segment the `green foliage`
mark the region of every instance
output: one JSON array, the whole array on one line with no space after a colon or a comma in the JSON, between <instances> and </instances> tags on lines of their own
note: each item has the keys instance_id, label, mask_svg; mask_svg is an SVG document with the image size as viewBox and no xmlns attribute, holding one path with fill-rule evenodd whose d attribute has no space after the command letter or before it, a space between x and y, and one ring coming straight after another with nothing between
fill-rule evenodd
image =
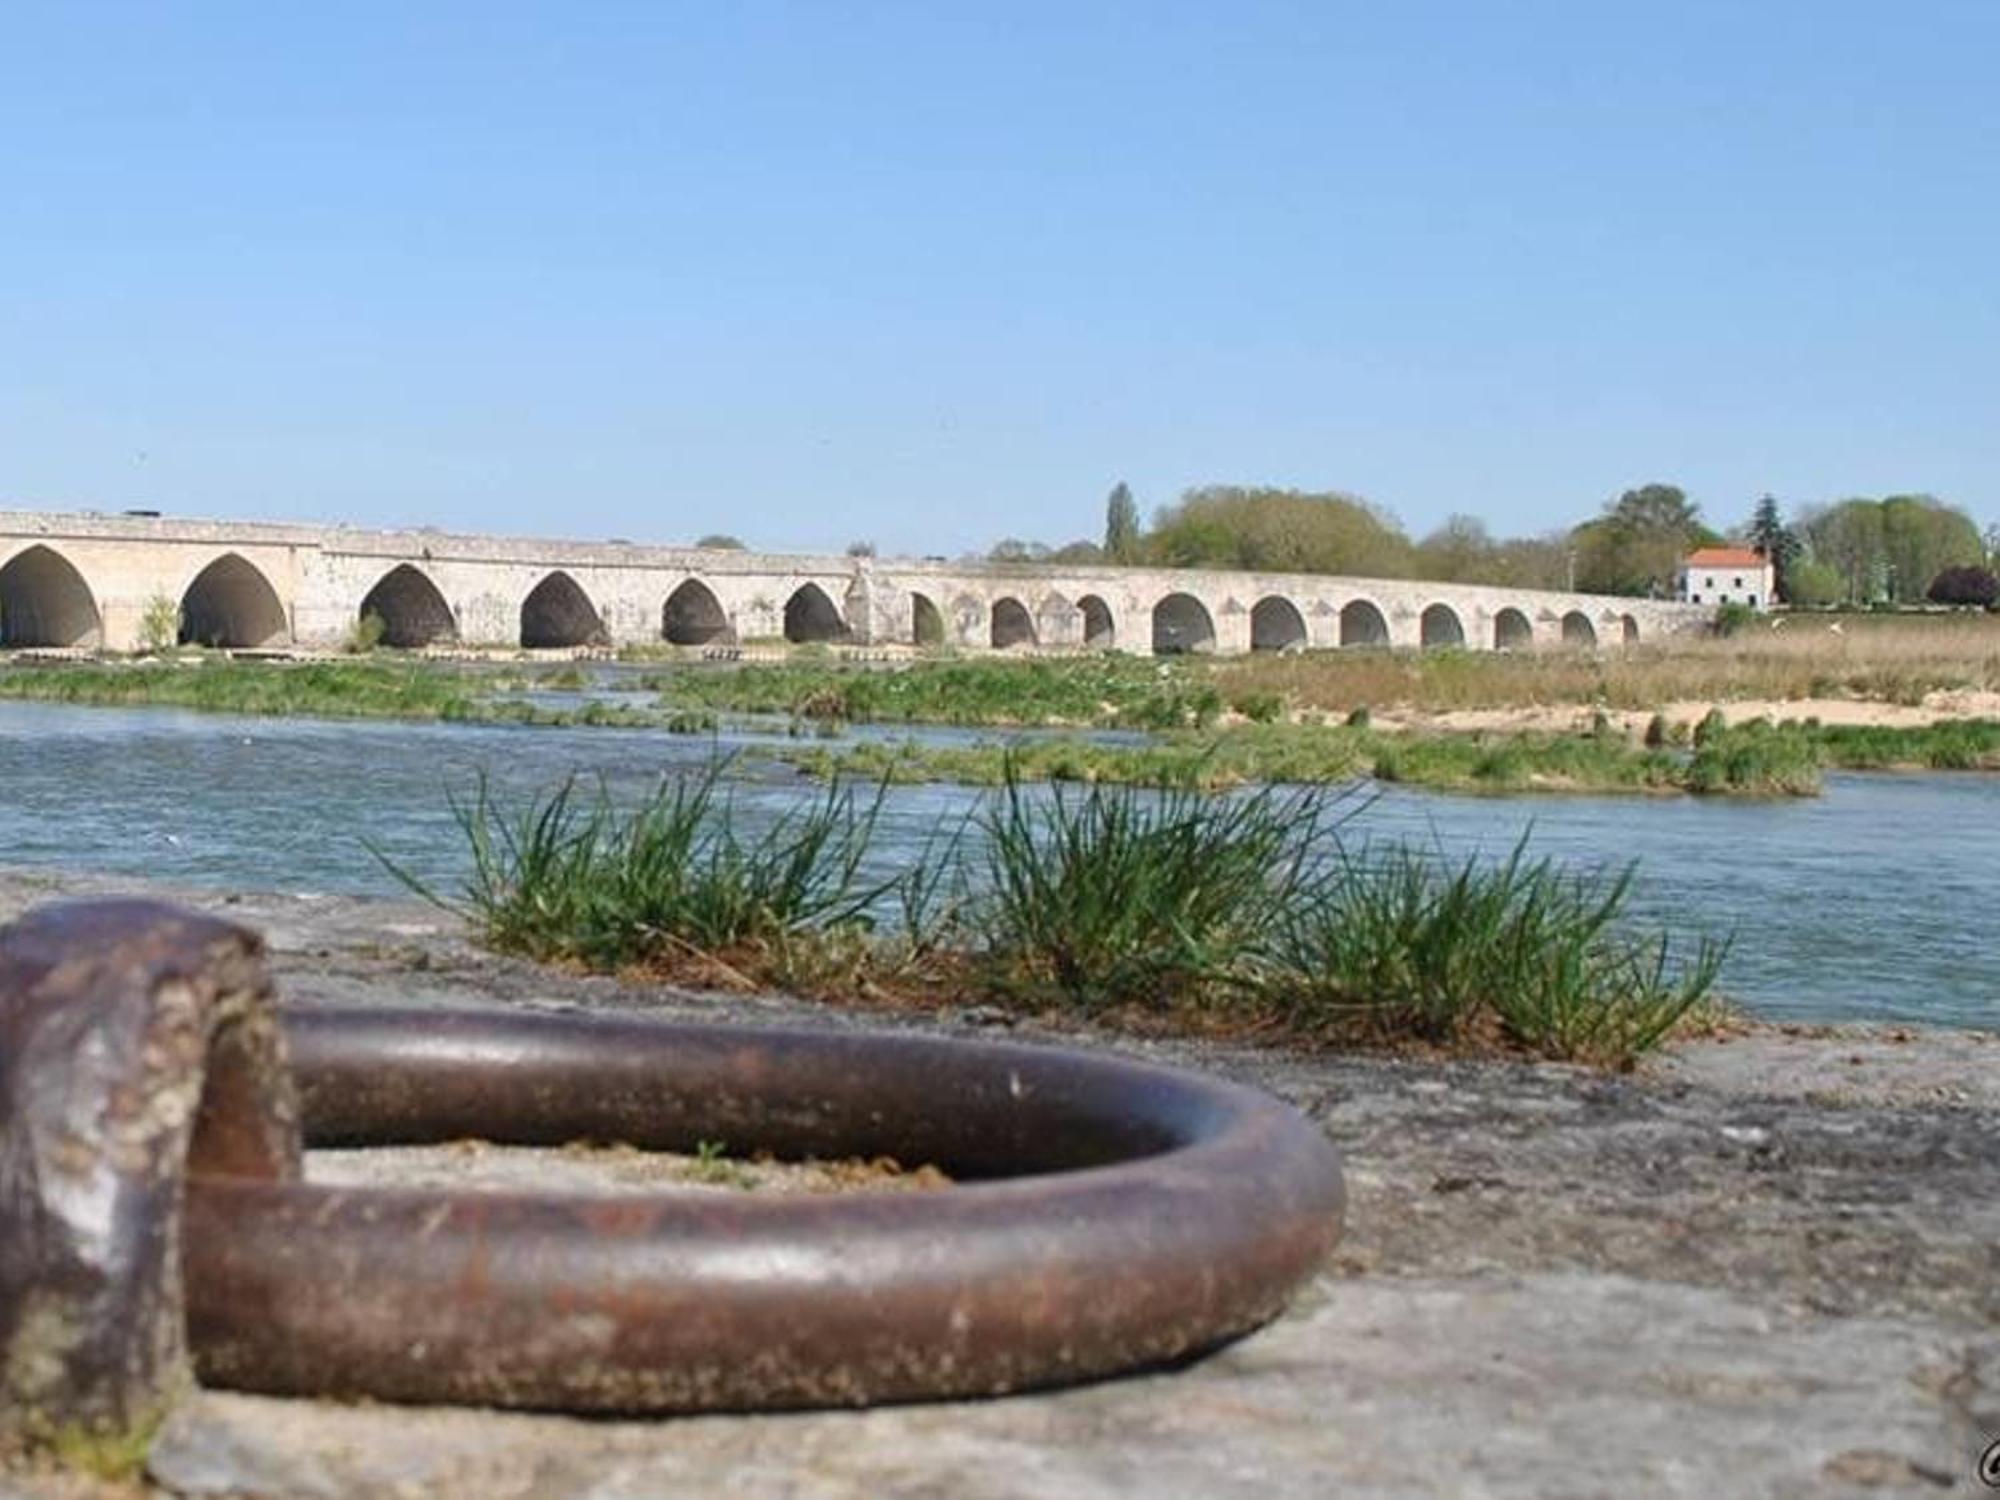
<instances>
[{"instance_id":1,"label":"green foliage","mask_svg":"<svg viewBox=\"0 0 2000 1500\"><path fill-rule=\"evenodd\" d=\"M1009 769L1001 793L981 820L987 843L990 899L982 915L987 972L1003 990L1057 992L1068 1004L1088 1011L1119 1003L1161 1008L1243 981L1246 963L1265 938L1275 913L1290 900L1322 814L1323 794L1264 791L1222 800L1181 787L1142 797L1128 788L1056 789L1034 797Z\"/></svg>"},{"instance_id":2,"label":"green foliage","mask_svg":"<svg viewBox=\"0 0 2000 1500\"><path fill-rule=\"evenodd\" d=\"M698 777L666 781L635 809L619 809L601 784L593 796L579 797L574 781L512 815L493 803L483 777L470 800L453 799L452 812L471 853L472 867L459 903L440 898L391 864L391 869L420 893L467 916L500 949L543 959L569 959L602 968L693 953L715 955L774 942L799 931L868 921L868 910L895 882L861 873L882 798L859 802L845 785L833 784L818 802L783 816L753 835L745 832L723 788L727 762L717 761Z\"/></svg>"},{"instance_id":3,"label":"green foliage","mask_svg":"<svg viewBox=\"0 0 2000 1500\"><path fill-rule=\"evenodd\" d=\"M1785 598L1787 603L1797 608L1825 608L1840 602L1846 595L1846 582L1838 568L1814 558L1802 557L1793 562L1787 572Z\"/></svg>"},{"instance_id":4,"label":"green foliage","mask_svg":"<svg viewBox=\"0 0 2000 1500\"><path fill-rule=\"evenodd\" d=\"M352 628L343 648L350 654L368 654L379 646L386 629L386 624L382 616L370 610L361 616Z\"/></svg>"},{"instance_id":5,"label":"green foliage","mask_svg":"<svg viewBox=\"0 0 2000 1500\"><path fill-rule=\"evenodd\" d=\"M1339 494L1222 486L1189 490L1176 505L1160 512L1145 542L1148 560L1171 567L1220 567L1267 571L1340 573L1390 577L1409 577L1414 569L1414 550L1393 518L1358 498Z\"/></svg>"},{"instance_id":6,"label":"green foliage","mask_svg":"<svg viewBox=\"0 0 2000 1500\"><path fill-rule=\"evenodd\" d=\"M1107 498L1103 553L1104 558L1111 562L1124 564L1136 562L1140 557L1141 535L1138 508L1128 486L1121 480L1114 487Z\"/></svg>"},{"instance_id":7,"label":"green foliage","mask_svg":"<svg viewBox=\"0 0 2000 1500\"><path fill-rule=\"evenodd\" d=\"M1529 861L1525 840L1497 865L1469 859L1454 869L1405 846L1338 856L1333 875L1302 894L1281 922L1266 986L1295 1028L1307 1031L1367 1031L1444 1042L1458 1040L1483 1023L1496 1021L1510 1040L1546 1055L1620 1063L1653 1048L1709 995L1726 949L1704 940L1691 961L1676 968L1665 936L1649 942L1625 935L1613 926L1632 884L1632 868L1611 876L1563 873L1549 860Z\"/></svg>"},{"instance_id":8,"label":"green foliage","mask_svg":"<svg viewBox=\"0 0 2000 1500\"><path fill-rule=\"evenodd\" d=\"M1665 941L1632 938L1615 925L1631 876L1566 875L1517 849L1506 863L1449 869L1402 849L1350 858L1337 839L1346 793L1271 789L1209 798L1183 785L1156 792L1098 786L1036 792L1010 771L979 817L976 853L956 833L922 853L915 874L883 879L863 875L880 805L832 788L823 800L751 835L720 786L721 765L620 809L603 793L580 799L571 783L510 813L490 802L485 784L453 809L474 861L460 909L496 948L599 967L705 961L748 983L797 982L797 952L842 952L846 984L904 984L931 1003L982 993L1022 1004L1092 1013L1134 1009L1206 1024L1217 1019L1323 1036L1465 1040L1497 1027L1508 1040L1546 1055L1618 1063L1657 1044L1710 991L1722 951L1709 943L1676 972ZM728 1164L719 1145L697 1151L697 1169ZM897 915L920 932L877 925Z\"/></svg>"},{"instance_id":9,"label":"green foliage","mask_svg":"<svg viewBox=\"0 0 2000 1500\"><path fill-rule=\"evenodd\" d=\"M1683 559L1695 547L1713 542L1717 537L1701 521L1699 509L1677 486L1655 483L1628 490L1606 505L1603 516L1576 527L1570 536L1576 551L1576 587L1589 592L1668 598Z\"/></svg>"},{"instance_id":10,"label":"green foliage","mask_svg":"<svg viewBox=\"0 0 2000 1500\"><path fill-rule=\"evenodd\" d=\"M670 720L617 705L593 701L573 709L552 708L494 696L497 683L451 667L422 662L361 660L285 663L209 659L194 667L167 663L101 664L22 667L0 672L0 698L117 706L164 705L209 712L269 716L469 722L545 726L658 727Z\"/></svg>"},{"instance_id":11,"label":"green foliage","mask_svg":"<svg viewBox=\"0 0 2000 1500\"><path fill-rule=\"evenodd\" d=\"M1212 722L1224 706L1220 694L1200 662L1169 663L1105 654L1077 660L1006 658L920 661L895 671L831 665L749 665L727 671L681 670L650 675L641 680L668 706L757 713L781 713L823 721L854 723L891 722L1169 728Z\"/></svg>"},{"instance_id":12,"label":"green foliage","mask_svg":"<svg viewBox=\"0 0 2000 1500\"><path fill-rule=\"evenodd\" d=\"M143 607L138 630L139 649L145 654L160 655L175 649L180 642L181 612L178 602L161 592L150 597Z\"/></svg>"},{"instance_id":13,"label":"green foliage","mask_svg":"<svg viewBox=\"0 0 2000 1500\"><path fill-rule=\"evenodd\" d=\"M1726 601L1717 608L1713 624L1714 633L1725 638L1735 636L1757 620L1759 613L1748 605L1737 601Z\"/></svg>"},{"instance_id":14,"label":"green foliage","mask_svg":"<svg viewBox=\"0 0 2000 1500\"><path fill-rule=\"evenodd\" d=\"M1879 501L1862 498L1846 500L1805 517L1799 529L1812 559L1841 575L1843 600L1862 605L1880 600L1895 604L1920 602L1931 581L1946 567L1984 564L1985 544L1973 522L1959 509L1926 495L1899 495Z\"/></svg>"},{"instance_id":15,"label":"green foliage","mask_svg":"<svg viewBox=\"0 0 2000 1500\"><path fill-rule=\"evenodd\" d=\"M1745 794L1765 796L1812 795L1819 792L1822 762L1817 733L1801 725L1772 726L1765 720L1696 735L1696 752L1687 764L1687 789L1698 794Z\"/></svg>"},{"instance_id":16,"label":"green foliage","mask_svg":"<svg viewBox=\"0 0 2000 1500\"><path fill-rule=\"evenodd\" d=\"M1746 533L1751 545L1769 559L1773 568L1776 599L1791 603L1791 573L1804 545L1784 520L1775 497L1767 493L1759 499Z\"/></svg>"},{"instance_id":17,"label":"green foliage","mask_svg":"<svg viewBox=\"0 0 2000 1500\"><path fill-rule=\"evenodd\" d=\"M704 549L742 551L747 549L742 541L730 534L712 533L701 537L693 544L698 548Z\"/></svg>"}]
</instances>

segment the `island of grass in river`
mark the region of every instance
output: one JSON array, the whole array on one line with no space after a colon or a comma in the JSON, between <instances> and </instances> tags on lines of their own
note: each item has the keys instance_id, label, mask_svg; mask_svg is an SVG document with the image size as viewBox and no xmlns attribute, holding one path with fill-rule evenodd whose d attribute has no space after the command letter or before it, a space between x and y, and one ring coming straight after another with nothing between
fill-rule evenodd
<instances>
[{"instance_id":1,"label":"island of grass in river","mask_svg":"<svg viewBox=\"0 0 2000 1500\"><path fill-rule=\"evenodd\" d=\"M1360 778L1474 792L1596 791L1809 796L1827 769L2000 769L2000 721L1960 720L1913 727L1706 722L1691 738L1662 724L1644 736L1626 735L1601 715L1584 731L1389 730L1371 725L1365 704L1328 723L1265 690L1223 692L1242 666L1106 657L1016 660L920 661L896 670L858 670L829 660L599 677L585 668L479 667L386 657L330 662L103 663L17 666L0 673L0 697L89 705L172 706L217 713L708 732L727 714L776 715L825 739L784 738L770 752L811 774L996 784L1009 772L1026 778L1219 788L1257 782L1326 783ZM843 724L887 722L1140 729L1150 736L1143 744L1108 744L1084 734L987 744L839 740ZM1458 668L1487 658L1445 653ZM591 691L606 684L621 689L612 701Z\"/></svg>"}]
</instances>

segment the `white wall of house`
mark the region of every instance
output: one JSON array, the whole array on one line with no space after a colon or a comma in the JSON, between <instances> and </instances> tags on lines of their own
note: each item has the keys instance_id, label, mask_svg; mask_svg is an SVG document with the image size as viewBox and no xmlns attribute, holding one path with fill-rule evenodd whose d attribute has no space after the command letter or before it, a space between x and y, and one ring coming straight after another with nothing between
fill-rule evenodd
<instances>
[{"instance_id":1,"label":"white wall of house","mask_svg":"<svg viewBox=\"0 0 2000 1500\"><path fill-rule=\"evenodd\" d=\"M1705 606L1736 602L1761 611L1770 607L1774 588L1773 571L1769 564L1758 566L1690 567L1684 572L1682 595L1684 601Z\"/></svg>"}]
</instances>

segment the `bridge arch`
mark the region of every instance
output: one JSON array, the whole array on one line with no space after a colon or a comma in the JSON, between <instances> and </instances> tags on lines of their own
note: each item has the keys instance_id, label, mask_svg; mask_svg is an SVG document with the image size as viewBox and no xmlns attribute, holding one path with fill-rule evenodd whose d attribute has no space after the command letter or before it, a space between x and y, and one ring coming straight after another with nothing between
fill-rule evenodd
<instances>
[{"instance_id":1,"label":"bridge arch","mask_svg":"<svg viewBox=\"0 0 2000 1500\"><path fill-rule=\"evenodd\" d=\"M290 634L288 618L277 594L264 573L233 551L210 562L195 575L180 599L178 637L179 643L228 648L256 648L283 642Z\"/></svg>"},{"instance_id":2,"label":"bridge arch","mask_svg":"<svg viewBox=\"0 0 2000 1500\"><path fill-rule=\"evenodd\" d=\"M1155 605L1152 614L1152 644L1155 655L1206 653L1214 651L1216 643L1215 628L1208 609L1193 595L1183 592L1167 594Z\"/></svg>"},{"instance_id":3,"label":"bridge arch","mask_svg":"<svg viewBox=\"0 0 2000 1500\"><path fill-rule=\"evenodd\" d=\"M520 611L520 646L529 649L563 648L605 644L608 638L601 616L579 584L566 572L557 569L545 577L524 599Z\"/></svg>"},{"instance_id":4,"label":"bridge arch","mask_svg":"<svg viewBox=\"0 0 2000 1500\"><path fill-rule=\"evenodd\" d=\"M1033 646L1038 643L1033 619L1021 601L1011 596L1003 596L992 603L990 619L990 645L996 649L1007 649L1018 646Z\"/></svg>"},{"instance_id":5,"label":"bridge arch","mask_svg":"<svg viewBox=\"0 0 2000 1500\"><path fill-rule=\"evenodd\" d=\"M921 592L913 592L911 596L912 630L912 644L921 647L941 646L944 642L946 634L943 616L934 601Z\"/></svg>"},{"instance_id":6,"label":"bridge arch","mask_svg":"<svg viewBox=\"0 0 2000 1500\"><path fill-rule=\"evenodd\" d=\"M1563 614L1561 621L1561 635L1565 646L1580 648L1594 647L1597 643L1597 633L1588 616L1581 611L1573 610Z\"/></svg>"},{"instance_id":7,"label":"bridge arch","mask_svg":"<svg viewBox=\"0 0 2000 1500\"><path fill-rule=\"evenodd\" d=\"M1420 644L1424 649L1462 647L1466 639L1462 622L1456 611L1445 603L1433 603L1423 611L1420 621Z\"/></svg>"},{"instance_id":8,"label":"bridge arch","mask_svg":"<svg viewBox=\"0 0 2000 1500\"><path fill-rule=\"evenodd\" d=\"M1082 615L1084 644L1087 648L1109 650L1116 646L1116 631L1114 618L1111 609L1103 598L1094 594L1086 594L1079 599L1078 607Z\"/></svg>"},{"instance_id":9,"label":"bridge arch","mask_svg":"<svg viewBox=\"0 0 2000 1500\"><path fill-rule=\"evenodd\" d=\"M847 623L829 596L815 583L807 582L794 591L785 604L783 629L785 639L792 643L824 643L845 640L849 632Z\"/></svg>"},{"instance_id":10,"label":"bridge arch","mask_svg":"<svg viewBox=\"0 0 2000 1500\"><path fill-rule=\"evenodd\" d=\"M0 646L92 648L102 645L102 623L98 607L79 570L66 558L46 545L34 544L20 551L0 569Z\"/></svg>"},{"instance_id":11,"label":"bridge arch","mask_svg":"<svg viewBox=\"0 0 2000 1500\"><path fill-rule=\"evenodd\" d=\"M734 633L726 613L714 592L699 579L689 578L679 584L667 597L662 607L662 637L672 645L699 646L734 642Z\"/></svg>"},{"instance_id":12,"label":"bridge arch","mask_svg":"<svg viewBox=\"0 0 2000 1500\"><path fill-rule=\"evenodd\" d=\"M1339 615L1339 644L1344 647L1353 646L1387 646L1390 642L1390 634L1386 618L1378 606L1366 599L1356 599L1343 606Z\"/></svg>"},{"instance_id":13,"label":"bridge arch","mask_svg":"<svg viewBox=\"0 0 2000 1500\"><path fill-rule=\"evenodd\" d=\"M1532 625L1527 615L1517 608L1503 607L1494 615L1494 649L1501 651L1525 650L1532 649L1534 641Z\"/></svg>"},{"instance_id":14,"label":"bridge arch","mask_svg":"<svg viewBox=\"0 0 2000 1500\"><path fill-rule=\"evenodd\" d=\"M1272 595L1259 600L1251 610L1251 650L1256 651L1279 651L1302 648L1308 643L1308 631L1303 615L1292 601L1282 596Z\"/></svg>"},{"instance_id":15,"label":"bridge arch","mask_svg":"<svg viewBox=\"0 0 2000 1500\"><path fill-rule=\"evenodd\" d=\"M1640 639L1640 627L1636 618L1629 613L1621 616L1620 620L1622 643L1629 645L1638 643Z\"/></svg>"},{"instance_id":16,"label":"bridge arch","mask_svg":"<svg viewBox=\"0 0 2000 1500\"><path fill-rule=\"evenodd\" d=\"M458 636L457 619L436 584L416 566L405 563L390 569L370 590L362 601L357 615L361 620L373 615L382 621L381 644L395 648L416 649L438 642L455 642Z\"/></svg>"}]
</instances>

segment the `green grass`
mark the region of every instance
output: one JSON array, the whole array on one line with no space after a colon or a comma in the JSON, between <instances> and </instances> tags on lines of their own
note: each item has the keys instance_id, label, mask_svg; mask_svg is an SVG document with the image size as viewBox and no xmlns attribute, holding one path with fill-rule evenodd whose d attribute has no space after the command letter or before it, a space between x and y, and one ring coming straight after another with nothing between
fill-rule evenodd
<instances>
[{"instance_id":1,"label":"green grass","mask_svg":"<svg viewBox=\"0 0 2000 1500\"><path fill-rule=\"evenodd\" d=\"M733 712L786 714L813 720L853 723L899 722L952 724L1169 728L1213 723L1228 705L1198 664L1102 655L1075 659L978 659L921 661L896 669L873 669L832 663L749 665L726 670L694 669L650 674L641 680L671 706ZM1268 713L1275 699L1264 693L1258 703Z\"/></svg>"},{"instance_id":2,"label":"green grass","mask_svg":"<svg viewBox=\"0 0 2000 1500\"><path fill-rule=\"evenodd\" d=\"M509 680L425 662L365 660L298 663L249 662L197 657L186 661L69 665L16 665L0 670L0 698L94 706L165 706L208 712L257 716L436 721L552 727L660 727L693 732L713 728L713 720L699 715L669 716L597 701L570 708L552 708L494 696L510 687Z\"/></svg>"},{"instance_id":3,"label":"green grass","mask_svg":"<svg viewBox=\"0 0 2000 1500\"><path fill-rule=\"evenodd\" d=\"M452 809L473 861L459 909L499 948L540 958L572 960L603 969L682 953L716 957L747 948L768 948L804 931L873 921L868 914L895 883L861 878L881 798L861 802L847 785L832 785L817 802L790 812L752 836L727 795L726 762L716 762L698 777L668 780L635 808L618 808L602 786L584 795L573 781L515 811L495 804L484 781Z\"/></svg>"},{"instance_id":4,"label":"green grass","mask_svg":"<svg viewBox=\"0 0 2000 1500\"><path fill-rule=\"evenodd\" d=\"M1548 860L1529 860L1525 842L1498 864L1471 859L1455 867L1404 846L1337 856L1336 873L1303 891L1281 921L1265 988L1293 1026L1306 1031L1361 1029L1389 1037L1454 1043L1482 1026L1497 1026L1508 1040L1545 1055L1621 1062L1654 1048L1706 1000L1720 969L1726 946L1703 940L1690 960L1676 965L1668 938L1632 938L1614 925L1634 877L1630 867L1614 875L1564 873Z\"/></svg>"},{"instance_id":5,"label":"green grass","mask_svg":"<svg viewBox=\"0 0 2000 1500\"><path fill-rule=\"evenodd\" d=\"M1550 1056L1620 1064L1657 1044L1710 994L1722 954L1710 944L1676 964L1665 941L1628 937L1618 920L1631 875L1566 874L1525 857L1450 869L1402 850L1349 856L1338 837L1352 791L1318 787L1210 797L1185 786L1162 793L1118 785L1036 789L1009 775L967 828L945 829L892 876L866 874L884 788L862 796L844 782L785 817L748 832L716 765L627 807L570 785L506 809L482 785L454 808L473 866L458 897L419 892L464 914L492 947L609 971L636 965L678 977L937 1006L979 998L1027 1009L1334 1040L1502 1043Z\"/></svg>"},{"instance_id":6,"label":"green grass","mask_svg":"<svg viewBox=\"0 0 2000 1500\"><path fill-rule=\"evenodd\" d=\"M1275 915L1295 893L1331 800L1324 792L1265 790L1221 799L1183 788L1147 796L1099 785L1035 796L1011 776L981 818L985 839L984 964L995 983L1019 993L1058 993L1068 1007L1089 1010L1134 1004L1155 1010L1247 982L1249 963L1270 934Z\"/></svg>"},{"instance_id":7,"label":"green grass","mask_svg":"<svg viewBox=\"0 0 2000 1500\"><path fill-rule=\"evenodd\" d=\"M1345 725L1250 724L1222 730L1175 732L1143 746L1105 745L1080 739L1048 739L1012 745L938 746L910 742L787 750L786 760L823 779L853 774L901 782L942 781L998 786L1011 774L1031 780L1105 782L1156 787L1195 786L1211 790L1261 783L1312 784L1342 783L1359 778L1474 793L1691 791L1745 795L1793 794L1817 790L1817 772L1781 775L1763 759L1715 754L1705 762L1670 748L1652 748L1612 734L1498 733L1392 733Z\"/></svg>"}]
</instances>

